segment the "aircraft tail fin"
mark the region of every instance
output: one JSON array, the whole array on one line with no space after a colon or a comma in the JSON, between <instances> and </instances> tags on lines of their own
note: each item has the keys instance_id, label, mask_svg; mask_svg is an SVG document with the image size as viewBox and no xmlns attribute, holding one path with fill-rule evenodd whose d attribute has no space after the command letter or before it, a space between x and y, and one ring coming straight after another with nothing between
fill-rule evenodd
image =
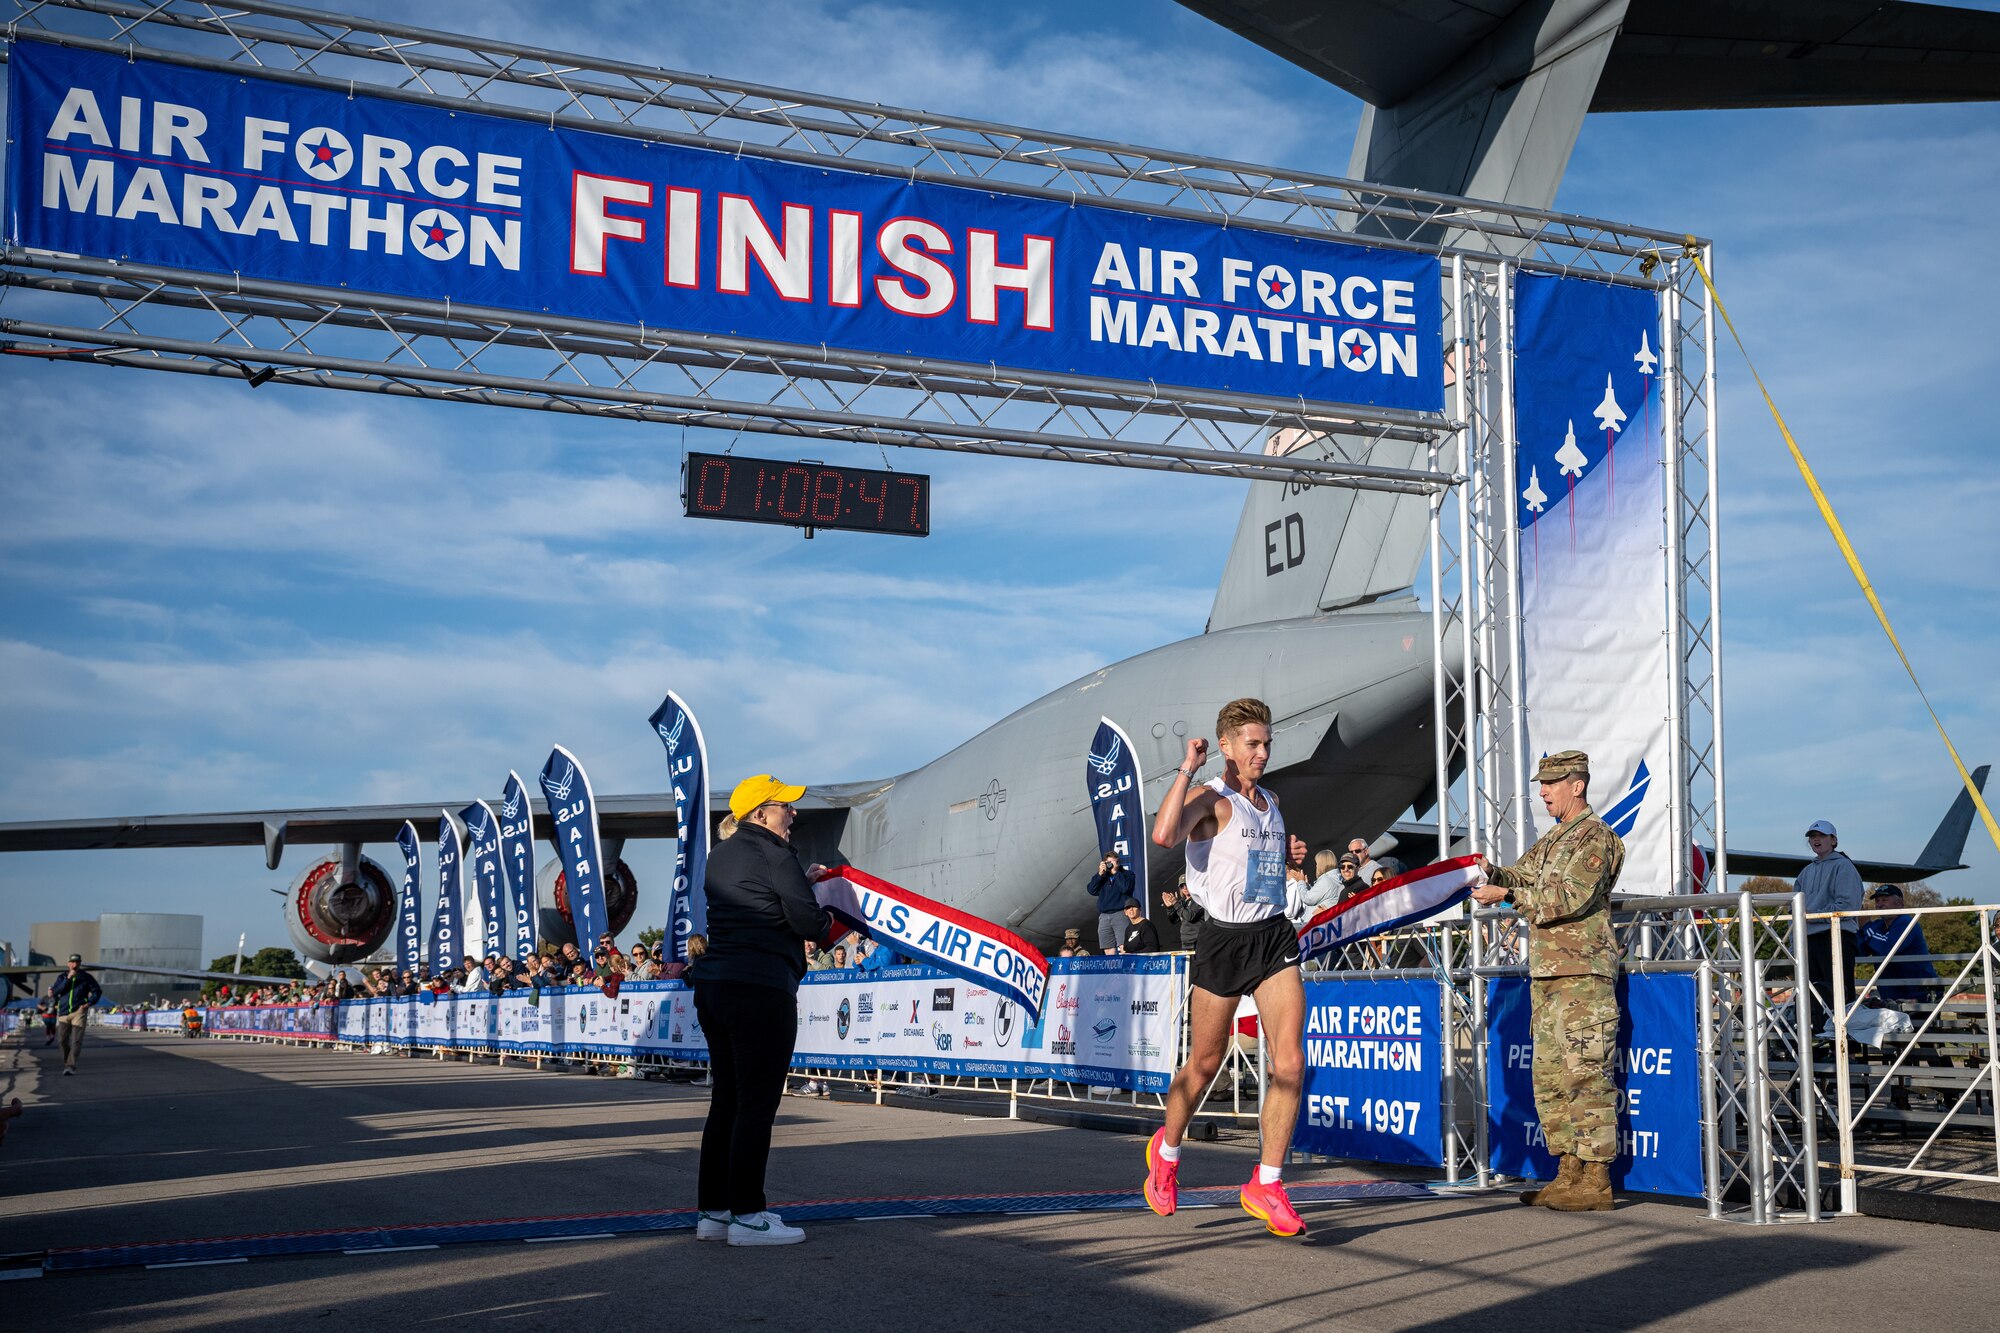
<instances>
[{"instance_id":1,"label":"aircraft tail fin","mask_svg":"<svg viewBox=\"0 0 2000 1333\"><path fill-rule=\"evenodd\" d=\"M1971 793L1961 788L1943 819L1915 862L1921 867L1954 868L1961 864L1974 813ZM1991 766L1981 765L1971 773L1972 785L1983 793Z\"/></svg>"},{"instance_id":2,"label":"aircraft tail fin","mask_svg":"<svg viewBox=\"0 0 2000 1333\"><path fill-rule=\"evenodd\" d=\"M1427 499L1423 496L1275 482L1254 482L1251 487L1207 625L1209 632L1362 604L1409 589L1414 579L1427 542ZM1353 441L1288 431L1275 434L1266 452L1340 458L1346 461L1407 468L1427 465L1422 443L1397 440Z\"/></svg>"}]
</instances>

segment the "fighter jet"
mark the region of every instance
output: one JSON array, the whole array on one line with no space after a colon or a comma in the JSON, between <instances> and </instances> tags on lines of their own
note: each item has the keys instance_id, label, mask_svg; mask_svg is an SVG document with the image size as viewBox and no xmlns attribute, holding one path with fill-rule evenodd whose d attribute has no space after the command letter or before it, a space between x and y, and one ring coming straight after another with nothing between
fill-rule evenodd
<instances>
[{"instance_id":1,"label":"fighter jet","mask_svg":"<svg viewBox=\"0 0 2000 1333\"><path fill-rule=\"evenodd\" d=\"M1555 460L1559 465L1559 474L1579 479L1588 463L1588 459L1577 446L1572 419L1566 431L1565 442L1555 455Z\"/></svg>"},{"instance_id":2,"label":"fighter jet","mask_svg":"<svg viewBox=\"0 0 2000 1333\"><path fill-rule=\"evenodd\" d=\"M1545 509L1548 497L1539 484L1537 467L1531 465L1531 473L1528 485L1521 494L1529 511L1540 513ZM1571 438L1573 443L1573 432Z\"/></svg>"},{"instance_id":3,"label":"fighter jet","mask_svg":"<svg viewBox=\"0 0 2000 1333\"><path fill-rule=\"evenodd\" d=\"M1609 432L1619 431L1626 419L1626 414L1616 401L1611 375L1607 374L1606 388L1603 400L1593 411L1600 429Z\"/></svg>"},{"instance_id":4,"label":"fighter jet","mask_svg":"<svg viewBox=\"0 0 2000 1333\"><path fill-rule=\"evenodd\" d=\"M1633 358L1637 364L1641 374L1649 376L1656 373L1657 358L1652 352L1649 345L1649 336L1646 330L1641 330L1641 346Z\"/></svg>"}]
</instances>

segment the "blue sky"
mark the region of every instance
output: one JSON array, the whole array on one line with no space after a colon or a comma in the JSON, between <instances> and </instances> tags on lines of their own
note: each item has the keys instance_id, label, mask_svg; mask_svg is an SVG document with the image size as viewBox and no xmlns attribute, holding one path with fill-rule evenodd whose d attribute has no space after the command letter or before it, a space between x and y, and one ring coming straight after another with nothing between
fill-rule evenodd
<instances>
[{"instance_id":1,"label":"blue sky","mask_svg":"<svg viewBox=\"0 0 2000 1333\"><path fill-rule=\"evenodd\" d=\"M671 429L3 360L0 459L9 519L0 532L0 806L14 819L494 796L509 766L531 776L554 741L585 758L598 791L659 790L666 775L644 718L670 686L700 710L720 781L763 769L817 782L878 776L920 764L1045 691L1106 663L1201 630L1243 495L1241 484L902 451L891 461L936 476L932 537L922 542L683 521L677 499L679 455L723 439ZM2000 708L1990 682L2000 635L1990 331L2000 285L1984 243L2000 210L2000 109L1971 106L1593 117L1585 123L1557 207L1713 236L1725 297L1876 580L1916 664L1969 764L2000 757ZM1334 172L1345 170L1359 103L1165 0L1084 6L800 3L515 5L431 0L426 24L918 107ZM1733 843L1790 850L1811 818L1833 818L1854 853L1913 856L1944 809L1956 781L1930 724L1815 514L1738 358L1723 359L1725 644ZM30 922L125 910L193 911L206 917L207 952L285 941L273 895L308 864L297 850L274 876L253 849L0 857L0 937L25 946ZM1945 892L2000 901L2000 859L1975 831L1968 870L1937 881ZM663 885L667 860L657 843L627 853L644 884ZM1096 558L1108 539L1133 557L1107 584Z\"/></svg>"}]
</instances>

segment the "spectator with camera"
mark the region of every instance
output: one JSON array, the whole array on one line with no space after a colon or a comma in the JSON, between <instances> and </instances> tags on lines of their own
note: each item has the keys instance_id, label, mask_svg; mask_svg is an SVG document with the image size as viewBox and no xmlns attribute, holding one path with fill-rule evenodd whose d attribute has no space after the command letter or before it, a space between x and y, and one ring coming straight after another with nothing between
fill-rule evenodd
<instances>
[{"instance_id":1,"label":"spectator with camera","mask_svg":"<svg viewBox=\"0 0 2000 1333\"><path fill-rule=\"evenodd\" d=\"M1128 923L1125 914L1125 904L1134 897L1135 882L1132 872L1122 864L1120 857L1114 852L1103 856L1086 890L1095 899L1098 912L1098 941L1100 952L1116 953L1121 946Z\"/></svg>"}]
</instances>

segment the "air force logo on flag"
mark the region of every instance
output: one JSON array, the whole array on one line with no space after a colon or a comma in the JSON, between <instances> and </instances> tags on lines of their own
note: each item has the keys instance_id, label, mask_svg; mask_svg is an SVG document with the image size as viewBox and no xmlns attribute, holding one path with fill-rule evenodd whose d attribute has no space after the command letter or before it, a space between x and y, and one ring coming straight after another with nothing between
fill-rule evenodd
<instances>
[{"instance_id":1,"label":"air force logo on flag","mask_svg":"<svg viewBox=\"0 0 2000 1333\"><path fill-rule=\"evenodd\" d=\"M675 803L677 834L674 878L663 945L674 960L686 962L688 937L706 931L705 897L703 888L710 835L708 816L708 773L704 741L698 721L680 697L671 691L648 719L666 750Z\"/></svg>"}]
</instances>

